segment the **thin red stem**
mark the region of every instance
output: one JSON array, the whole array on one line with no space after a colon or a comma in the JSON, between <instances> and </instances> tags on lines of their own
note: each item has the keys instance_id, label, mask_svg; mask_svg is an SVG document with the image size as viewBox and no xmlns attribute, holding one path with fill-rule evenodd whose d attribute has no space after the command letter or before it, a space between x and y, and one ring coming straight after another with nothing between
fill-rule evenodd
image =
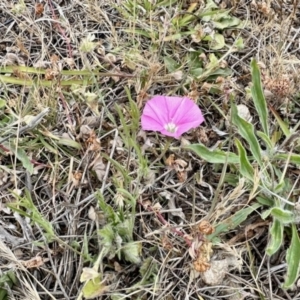
<instances>
[{"instance_id":1,"label":"thin red stem","mask_svg":"<svg viewBox=\"0 0 300 300\"><path fill-rule=\"evenodd\" d=\"M160 212L155 210L150 206L143 205L143 203L139 201L139 204L145 209L154 213L162 224L168 226L172 232L179 236L181 236L185 241L189 248L190 247L192 246L192 241L187 238L185 234L181 231L173 227L171 227L170 223L168 223Z\"/></svg>"}]
</instances>

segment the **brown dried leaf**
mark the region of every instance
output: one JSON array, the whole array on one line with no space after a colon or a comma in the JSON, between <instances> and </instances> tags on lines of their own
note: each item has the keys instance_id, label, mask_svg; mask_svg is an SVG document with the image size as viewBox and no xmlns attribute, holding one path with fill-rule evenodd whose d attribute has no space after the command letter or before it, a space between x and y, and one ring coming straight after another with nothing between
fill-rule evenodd
<instances>
[{"instance_id":1,"label":"brown dried leaf","mask_svg":"<svg viewBox=\"0 0 300 300\"><path fill-rule=\"evenodd\" d=\"M162 208L163 207L159 204L161 203L156 202L158 203L156 203L152 206L152 210L155 212L159 212Z\"/></svg>"},{"instance_id":2,"label":"brown dried leaf","mask_svg":"<svg viewBox=\"0 0 300 300\"><path fill-rule=\"evenodd\" d=\"M175 160L175 156L176 155L172 154L166 159L166 165L170 167L173 167Z\"/></svg>"},{"instance_id":3,"label":"brown dried leaf","mask_svg":"<svg viewBox=\"0 0 300 300\"><path fill-rule=\"evenodd\" d=\"M93 163L93 169L95 172L100 182L102 182L105 176L106 170L106 165L103 161L101 157L98 157Z\"/></svg>"},{"instance_id":4,"label":"brown dried leaf","mask_svg":"<svg viewBox=\"0 0 300 300\"><path fill-rule=\"evenodd\" d=\"M21 261L21 262L24 266L25 267L28 269L34 268L38 268L44 264L44 260L41 256L37 256L29 260L25 261Z\"/></svg>"},{"instance_id":5,"label":"brown dried leaf","mask_svg":"<svg viewBox=\"0 0 300 300\"><path fill-rule=\"evenodd\" d=\"M48 80L53 80L58 74L57 72L50 68L48 68L47 70L46 68L45 75L45 79Z\"/></svg>"},{"instance_id":6,"label":"brown dried leaf","mask_svg":"<svg viewBox=\"0 0 300 300\"><path fill-rule=\"evenodd\" d=\"M35 6L35 14L38 16L42 15L44 11L44 7L43 3L36 3Z\"/></svg>"},{"instance_id":7,"label":"brown dried leaf","mask_svg":"<svg viewBox=\"0 0 300 300\"><path fill-rule=\"evenodd\" d=\"M72 181L75 187L78 187L80 184L82 177L82 173L77 171L73 174L72 173L73 177L72 175Z\"/></svg>"},{"instance_id":8,"label":"brown dried leaf","mask_svg":"<svg viewBox=\"0 0 300 300\"><path fill-rule=\"evenodd\" d=\"M170 239L165 235L162 238L162 247L167 250L169 250L169 251L173 249L173 245Z\"/></svg>"},{"instance_id":9,"label":"brown dried leaf","mask_svg":"<svg viewBox=\"0 0 300 300\"><path fill-rule=\"evenodd\" d=\"M176 159L174 162L174 169L178 172L183 172L188 165L189 164L185 161L181 159Z\"/></svg>"},{"instance_id":10,"label":"brown dried leaf","mask_svg":"<svg viewBox=\"0 0 300 300\"><path fill-rule=\"evenodd\" d=\"M92 206L91 205L88 211L88 216L90 220L95 221L97 220L97 215L95 211L95 208Z\"/></svg>"}]
</instances>

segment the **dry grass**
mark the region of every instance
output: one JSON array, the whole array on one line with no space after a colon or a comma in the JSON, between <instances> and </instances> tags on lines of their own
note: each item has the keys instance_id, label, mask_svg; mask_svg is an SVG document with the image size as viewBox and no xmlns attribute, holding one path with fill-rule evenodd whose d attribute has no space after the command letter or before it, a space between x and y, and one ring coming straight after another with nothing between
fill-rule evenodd
<instances>
[{"instance_id":1,"label":"dry grass","mask_svg":"<svg viewBox=\"0 0 300 300\"><path fill-rule=\"evenodd\" d=\"M249 187L242 179L234 184L226 183L221 173L231 168L206 163L190 152L177 150L182 144L203 142L207 147L217 147L228 138L218 133L227 131L225 119L230 107L228 90L235 95L236 102L246 104L254 114L246 93L251 80L249 64L255 56L261 65L264 85L271 105L291 124L297 123L299 111L297 86L299 82L299 1L258 2L252 1L221 1L220 8L231 9L230 15L247 22L239 28L221 30L227 46L215 52L207 42L196 43L191 31L202 20L196 15L204 9L204 1L178 1L164 1L165 5L150 5L152 1L46 1L41 6L32 1L14 1L2 0L0 4L0 67L8 70L0 74L16 78L19 82L0 80L0 97L7 105L0 110L0 136L10 138L0 145L0 188L1 210L0 232L1 274L3 278L8 270L12 270L17 281L8 280L0 289L8 291L9 299L81 299L84 285L79 278L91 271L99 272L103 284L99 290L98 299L300 299L298 287L287 292L280 287L285 270L281 253L270 258L263 254L268 241L268 221L263 221L258 213L254 213L239 227L222 235L218 246L204 240L198 225L205 219L215 226L249 204ZM155 133L140 131L139 116L146 100L153 94L183 94L195 99L203 111L206 119L205 126L184 134L184 139L172 142L164 157L159 156L168 140ZM103 237L107 225L118 233L107 254ZM42 120L23 132L24 125L48 106L51 110ZM203 267L210 262L212 275L194 270L195 260ZM288 174L297 193L299 176L296 171ZM203 72L199 75L194 67L200 54ZM244 48L235 49L235 40L243 38ZM10 66L34 67L30 71L23 69L9 70ZM212 64L210 53L216 53L217 63ZM212 201L217 205L210 211ZM47 72L39 74L39 68Z\"/></svg>"}]
</instances>

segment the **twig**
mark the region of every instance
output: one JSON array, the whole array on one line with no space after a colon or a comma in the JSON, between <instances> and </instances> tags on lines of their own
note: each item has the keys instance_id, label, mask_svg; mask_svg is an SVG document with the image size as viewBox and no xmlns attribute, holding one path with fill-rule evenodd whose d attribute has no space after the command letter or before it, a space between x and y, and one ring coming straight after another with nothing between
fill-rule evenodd
<instances>
[{"instance_id":1,"label":"twig","mask_svg":"<svg viewBox=\"0 0 300 300\"><path fill-rule=\"evenodd\" d=\"M179 236L181 236L185 241L189 248L190 247L192 246L192 242L191 240L187 238L186 234L179 230L174 227L171 227L171 226L165 219L161 213L161 212L155 210L149 205L145 205L140 201L137 202L145 209L151 212L155 213L155 214L159 220L162 224L168 226L172 232Z\"/></svg>"},{"instance_id":2,"label":"twig","mask_svg":"<svg viewBox=\"0 0 300 300\"><path fill-rule=\"evenodd\" d=\"M61 101L67 116L68 122L71 127L72 127L72 121L69 111L69 107L68 109L67 103L64 96L62 92L61 91L59 92Z\"/></svg>"}]
</instances>

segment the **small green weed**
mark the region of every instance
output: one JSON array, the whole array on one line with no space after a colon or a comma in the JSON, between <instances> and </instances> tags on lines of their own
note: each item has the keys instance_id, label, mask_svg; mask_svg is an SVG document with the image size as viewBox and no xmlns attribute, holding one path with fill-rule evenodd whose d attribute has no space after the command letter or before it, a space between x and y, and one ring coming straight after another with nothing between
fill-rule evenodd
<instances>
[{"instance_id":1,"label":"small green weed","mask_svg":"<svg viewBox=\"0 0 300 300\"><path fill-rule=\"evenodd\" d=\"M262 206L265 208L261 215L263 219L269 218L273 220L269 231L270 241L265 253L271 256L277 252L283 244L284 240L284 232L286 238L290 240L290 246L286 253L287 273L284 288L291 288L299 276L300 256L299 250L300 242L296 226L299 221L299 214L295 207L297 200L292 191L293 187L288 175L289 164L300 165L300 155L286 150L282 147L279 132L275 131L271 133L269 122L269 117L267 103L264 96L261 84L260 73L256 62L254 59L251 64L252 76L252 83L251 92L254 105L259 118L259 124L262 131L255 129L253 124L239 116L236 105L232 100L231 105L231 119L232 123L236 129L238 137L234 141L238 153L228 152L221 149L211 150L200 144L187 146L186 148L193 151L201 158L211 163L217 164L221 163L238 164L239 168L232 168L236 171L235 175L239 178L243 178L251 185L251 192L249 195L249 200L256 199L257 203L248 208L244 208L233 216L217 225L216 231L210 238L215 238L219 233L228 231L241 223L246 218L248 214ZM293 129L289 129L276 113L275 116L280 127L287 140L290 138L294 131Z\"/></svg>"}]
</instances>

